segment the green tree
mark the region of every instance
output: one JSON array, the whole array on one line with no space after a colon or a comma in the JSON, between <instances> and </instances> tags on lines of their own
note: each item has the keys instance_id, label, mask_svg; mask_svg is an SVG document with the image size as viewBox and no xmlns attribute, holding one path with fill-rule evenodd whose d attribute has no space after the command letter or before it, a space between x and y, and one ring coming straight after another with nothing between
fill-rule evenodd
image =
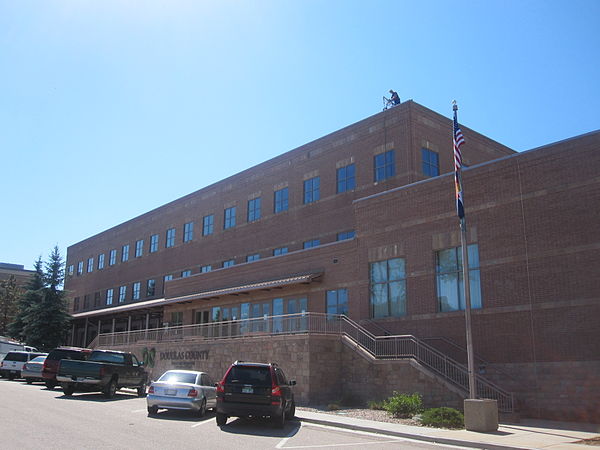
<instances>
[{"instance_id":1,"label":"green tree","mask_svg":"<svg viewBox=\"0 0 600 450\"><path fill-rule=\"evenodd\" d=\"M58 247L54 247L45 266L42 280L44 285L41 291L40 301L34 301L29 304L25 318L25 324L23 330L27 343L43 350L49 350L63 344L71 320L67 310L66 294L62 289L64 277L64 263L60 254Z\"/></svg>"},{"instance_id":2,"label":"green tree","mask_svg":"<svg viewBox=\"0 0 600 450\"><path fill-rule=\"evenodd\" d=\"M25 327L28 322L27 316L32 306L32 305L41 303L43 294L42 290L44 287L44 280L43 265L41 257L34 263L35 272L29 280L25 287L25 292L21 295L17 305L17 309L12 321L8 326L8 334L15 339L26 342Z\"/></svg>"},{"instance_id":3,"label":"green tree","mask_svg":"<svg viewBox=\"0 0 600 450\"><path fill-rule=\"evenodd\" d=\"M0 281L0 335L4 335L8 334L8 326L13 320L17 310L19 299L22 294L22 289L17 285L16 278L12 275L7 279Z\"/></svg>"}]
</instances>

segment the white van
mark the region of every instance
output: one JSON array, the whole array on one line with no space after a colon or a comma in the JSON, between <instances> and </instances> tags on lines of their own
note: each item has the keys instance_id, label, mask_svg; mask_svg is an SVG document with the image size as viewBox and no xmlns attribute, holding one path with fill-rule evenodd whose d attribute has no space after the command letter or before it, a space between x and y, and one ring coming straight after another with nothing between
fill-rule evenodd
<instances>
[{"instance_id":1,"label":"white van","mask_svg":"<svg viewBox=\"0 0 600 450\"><path fill-rule=\"evenodd\" d=\"M12 351L16 351L37 352L38 350L34 347L28 346L6 337L0 335L0 361L2 361L7 354Z\"/></svg>"}]
</instances>

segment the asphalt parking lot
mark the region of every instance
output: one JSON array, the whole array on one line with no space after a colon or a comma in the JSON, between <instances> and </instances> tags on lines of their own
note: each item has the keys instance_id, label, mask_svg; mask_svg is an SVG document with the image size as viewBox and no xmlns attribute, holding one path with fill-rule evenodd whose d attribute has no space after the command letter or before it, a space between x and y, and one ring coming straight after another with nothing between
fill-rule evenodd
<instances>
[{"instance_id":1,"label":"asphalt parking lot","mask_svg":"<svg viewBox=\"0 0 600 450\"><path fill-rule=\"evenodd\" d=\"M71 397L64 396L59 388L53 391L46 389L40 382L29 385L22 381L11 381L0 379L0 398L3 404L0 409L1 437L2 447L8 449L62 449L67 448L90 449L174 448L183 449L201 447L215 449L299 449L322 448L358 449L366 446L379 449L409 449L442 448L437 445L363 432L341 429L314 424L304 424L297 419L288 421L283 429L273 428L268 420L246 420L230 418L226 426L220 429L215 423L214 413L210 412L202 419L183 412L162 410L152 418L147 415L145 398L137 398L134 392L121 391L112 399L106 399L100 394L76 394Z\"/></svg>"}]
</instances>

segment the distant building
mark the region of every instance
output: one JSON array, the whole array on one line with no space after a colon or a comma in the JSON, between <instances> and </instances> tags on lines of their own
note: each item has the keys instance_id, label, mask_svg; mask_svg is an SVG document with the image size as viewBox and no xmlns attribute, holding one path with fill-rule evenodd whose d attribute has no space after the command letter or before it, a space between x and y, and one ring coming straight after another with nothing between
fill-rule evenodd
<instances>
[{"instance_id":1,"label":"distant building","mask_svg":"<svg viewBox=\"0 0 600 450\"><path fill-rule=\"evenodd\" d=\"M277 360L298 378L299 402L333 401L348 393L372 400L400 389L425 391L428 402L458 405L465 388L442 366L449 361L465 364L464 296L461 283L458 221L455 211L453 182L452 121L410 100L74 244L68 250L65 288L70 294L70 310L75 320L70 344L126 346L160 370L172 367L206 368L216 379L234 359ZM479 377L515 394L517 409L523 416L592 421L600 420L598 378L600 371L600 207L600 131L519 153L463 126L464 193L469 243L474 343ZM337 314L349 316L352 333L342 326ZM411 348L399 346L409 338L389 338L412 334Z\"/></svg>"},{"instance_id":2,"label":"distant building","mask_svg":"<svg viewBox=\"0 0 600 450\"><path fill-rule=\"evenodd\" d=\"M14 276L19 286L24 287L35 272L31 270L26 270L23 265L4 263L0 263L0 281L4 280L9 279L11 275Z\"/></svg>"}]
</instances>

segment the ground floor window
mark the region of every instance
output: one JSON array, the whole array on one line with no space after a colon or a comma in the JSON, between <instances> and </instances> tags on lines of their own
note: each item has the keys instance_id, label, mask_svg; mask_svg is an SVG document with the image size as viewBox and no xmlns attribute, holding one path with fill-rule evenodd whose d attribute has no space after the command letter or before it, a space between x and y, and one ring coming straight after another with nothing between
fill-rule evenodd
<instances>
[{"instance_id":1,"label":"ground floor window","mask_svg":"<svg viewBox=\"0 0 600 450\"><path fill-rule=\"evenodd\" d=\"M437 252L436 276L437 280L437 290L439 309L441 312L461 310L465 310L465 304L463 280L462 267L462 251L461 246L443 250ZM468 251L469 275L470 283L471 307L477 309L482 307L482 300L480 282L479 257L477 244L472 244L467 247Z\"/></svg>"},{"instance_id":2,"label":"ground floor window","mask_svg":"<svg viewBox=\"0 0 600 450\"><path fill-rule=\"evenodd\" d=\"M377 318L401 316L406 314L406 292L405 259L401 258L395 258L370 264L370 295L371 317Z\"/></svg>"},{"instance_id":3,"label":"ground floor window","mask_svg":"<svg viewBox=\"0 0 600 450\"><path fill-rule=\"evenodd\" d=\"M348 315L348 294L347 289L339 289L337 290L331 290L327 291L326 296L326 304L327 314L333 315L337 315L341 314Z\"/></svg>"},{"instance_id":4,"label":"ground floor window","mask_svg":"<svg viewBox=\"0 0 600 450\"><path fill-rule=\"evenodd\" d=\"M179 326L183 325L183 313L182 311L178 311L176 312L172 312L171 315L171 321L170 326Z\"/></svg>"}]
</instances>

